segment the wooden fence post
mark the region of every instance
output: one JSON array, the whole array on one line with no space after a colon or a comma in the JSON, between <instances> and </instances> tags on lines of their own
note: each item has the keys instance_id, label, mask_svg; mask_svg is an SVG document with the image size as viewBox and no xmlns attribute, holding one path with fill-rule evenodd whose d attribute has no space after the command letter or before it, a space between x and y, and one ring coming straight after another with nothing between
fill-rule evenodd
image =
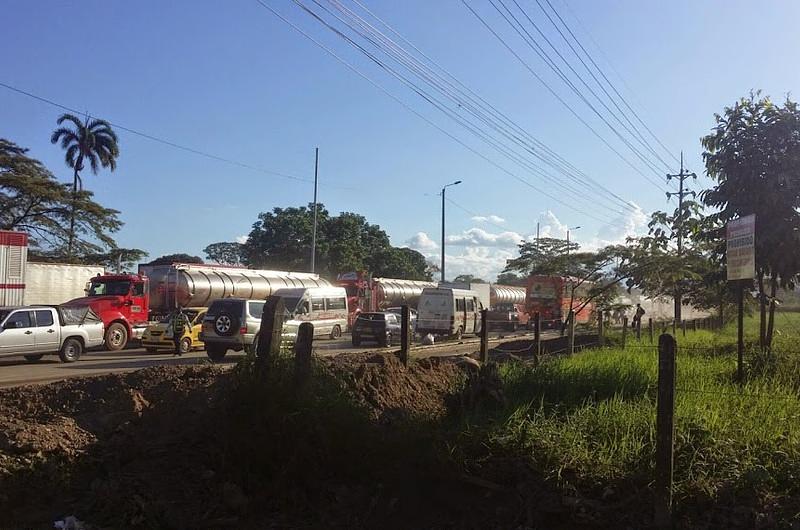
<instances>
[{"instance_id":1,"label":"wooden fence post","mask_svg":"<svg viewBox=\"0 0 800 530\"><path fill-rule=\"evenodd\" d=\"M401 308L401 339L400 360L404 366L408 366L411 341L411 334L412 332L410 318L410 310L408 305L403 305Z\"/></svg>"},{"instance_id":2,"label":"wooden fence post","mask_svg":"<svg viewBox=\"0 0 800 530\"><path fill-rule=\"evenodd\" d=\"M538 359L541 352L541 317L540 312L536 311L534 314L534 362L538 365Z\"/></svg>"},{"instance_id":3,"label":"wooden fence post","mask_svg":"<svg viewBox=\"0 0 800 530\"><path fill-rule=\"evenodd\" d=\"M636 339L637 341L641 341L641 317L640 317L635 320L635 331Z\"/></svg>"},{"instance_id":4,"label":"wooden fence post","mask_svg":"<svg viewBox=\"0 0 800 530\"><path fill-rule=\"evenodd\" d=\"M672 324L672 334L674 338L676 335L676 330L677 322L673 317Z\"/></svg>"},{"instance_id":5,"label":"wooden fence post","mask_svg":"<svg viewBox=\"0 0 800 530\"><path fill-rule=\"evenodd\" d=\"M649 340L652 345L654 342L654 326L653 319L649 317L648 322Z\"/></svg>"},{"instance_id":6,"label":"wooden fence post","mask_svg":"<svg viewBox=\"0 0 800 530\"><path fill-rule=\"evenodd\" d=\"M681 321L682 334L684 338L686 335L686 321L685 319Z\"/></svg>"},{"instance_id":7,"label":"wooden fence post","mask_svg":"<svg viewBox=\"0 0 800 530\"><path fill-rule=\"evenodd\" d=\"M623 319L622 340L622 348L625 349L626 345L627 336L628 328L628 318L626 315Z\"/></svg>"},{"instance_id":8,"label":"wooden fence post","mask_svg":"<svg viewBox=\"0 0 800 530\"><path fill-rule=\"evenodd\" d=\"M673 463L674 431L675 381L676 369L676 341L670 334L662 334L659 338L658 390L657 399L657 416L656 463L654 521L655 525L662 528L670 528L672 515Z\"/></svg>"},{"instance_id":9,"label":"wooden fence post","mask_svg":"<svg viewBox=\"0 0 800 530\"><path fill-rule=\"evenodd\" d=\"M481 309L481 320L480 343L480 359L481 363L487 363L489 359L488 352L489 348L488 331L488 309Z\"/></svg>"},{"instance_id":10,"label":"wooden fence post","mask_svg":"<svg viewBox=\"0 0 800 530\"><path fill-rule=\"evenodd\" d=\"M282 297L278 296L268 296L265 302L262 315L261 322L255 346L255 352L260 361L265 363L269 361L270 357L280 355L280 350L282 337L285 307Z\"/></svg>"},{"instance_id":11,"label":"wooden fence post","mask_svg":"<svg viewBox=\"0 0 800 530\"><path fill-rule=\"evenodd\" d=\"M598 314L598 342L600 347L603 347L605 343L604 332L604 323L603 312L601 309Z\"/></svg>"},{"instance_id":12,"label":"wooden fence post","mask_svg":"<svg viewBox=\"0 0 800 530\"><path fill-rule=\"evenodd\" d=\"M692 322L692 331L697 331L697 319L693 319Z\"/></svg>"},{"instance_id":13,"label":"wooden fence post","mask_svg":"<svg viewBox=\"0 0 800 530\"><path fill-rule=\"evenodd\" d=\"M311 365L314 325L309 322L304 322L300 324L294 346L295 364L295 382L298 388L304 387L308 383L311 373Z\"/></svg>"},{"instance_id":14,"label":"wooden fence post","mask_svg":"<svg viewBox=\"0 0 800 530\"><path fill-rule=\"evenodd\" d=\"M575 315L574 311L570 310L568 314L567 320L568 330L567 328L568 338L568 352L570 355L574 353L575 333Z\"/></svg>"}]
</instances>

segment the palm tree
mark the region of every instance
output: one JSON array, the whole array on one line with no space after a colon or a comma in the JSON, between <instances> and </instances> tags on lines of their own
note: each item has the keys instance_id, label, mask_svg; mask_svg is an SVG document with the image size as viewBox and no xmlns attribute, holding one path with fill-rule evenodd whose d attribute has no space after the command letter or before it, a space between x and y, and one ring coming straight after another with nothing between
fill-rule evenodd
<instances>
[{"instance_id":1,"label":"palm tree","mask_svg":"<svg viewBox=\"0 0 800 530\"><path fill-rule=\"evenodd\" d=\"M107 121L94 118L90 119L88 115L84 121L71 114L65 113L57 119L58 128L51 134L51 143L55 144L60 141L61 148L65 150L65 163L74 170L73 181L73 197L67 253L68 260L72 259L75 234L75 226L76 202L78 190L83 188L80 173L84 168L84 162L88 160L92 173L97 174L100 167L107 168L114 172L116 165L116 159L119 155L118 141L116 135ZM73 127L61 126L65 122L69 122Z\"/></svg>"}]
</instances>

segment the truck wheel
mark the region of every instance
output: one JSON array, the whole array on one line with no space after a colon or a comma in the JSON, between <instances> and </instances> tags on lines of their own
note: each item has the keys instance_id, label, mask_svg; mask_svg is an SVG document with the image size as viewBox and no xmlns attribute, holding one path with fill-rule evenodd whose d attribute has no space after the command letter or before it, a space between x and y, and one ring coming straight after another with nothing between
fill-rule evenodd
<instances>
[{"instance_id":1,"label":"truck wheel","mask_svg":"<svg viewBox=\"0 0 800 530\"><path fill-rule=\"evenodd\" d=\"M24 355L25 360L30 363L39 361L43 358L44 354L31 354L29 355Z\"/></svg>"},{"instance_id":2,"label":"truck wheel","mask_svg":"<svg viewBox=\"0 0 800 530\"><path fill-rule=\"evenodd\" d=\"M239 331L239 319L226 312L221 312L214 321L214 327L217 334L221 336L230 336Z\"/></svg>"},{"instance_id":3,"label":"truck wheel","mask_svg":"<svg viewBox=\"0 0 800 530\"><path fill-rule=\"evenodd\" d=\"M60 360L65 363L69 363L77 361L80 357L83 351L83 344L77 339L73 338L69 338L65 340L59 354Z\"/></svg>"},{"instance_id":4,"label":"truck wheel","mask_svg":"<svg viewBox=\"0 0 800 530\"><path fill-rule=\"evenodd\" d=\"M188 353L191 351L192 347L192 343L191 338L187 337L185 337L181 340L180 345L180 352L183 354Z\"/></svg>"},{"instance_id":5,"label":"truck wheel","mask_svg":"<svg viewBox=\"0 0 800 530\"><path fill-rule=\"evenodd\" d=\"M332 329L330 335L330 339L335 340L335 339L339 339L342 335L342 330L340 326L339 325L335 325Z\"/></svg>"},{"instance_id":6,"label":"truck wheel","mask_svg":"<svg viewBox=\"0 0 800 530\"><path fill-rule=\"evenodd\" d=\"M116 322L110 325L106 331L105 338L105 345L108 351L118 351L124 349L128 341L128 334L127 329L123 324Z\"/></svg>"},{"instance_id":7,"label":"truck wheel","mask_svg":"<svg viewBox=\"0 0 800 530\"><path fill-rule=\"evenodd\" d=\"M223 360L227 352L227 348L223 346L207 346L206 353L210 360L217 362Z\"/></svg>"}]
</instances>

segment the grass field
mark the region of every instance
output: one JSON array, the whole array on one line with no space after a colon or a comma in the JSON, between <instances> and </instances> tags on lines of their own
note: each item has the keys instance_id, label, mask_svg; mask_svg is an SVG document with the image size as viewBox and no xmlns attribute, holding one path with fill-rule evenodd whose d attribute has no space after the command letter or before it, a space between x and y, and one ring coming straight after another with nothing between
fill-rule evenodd
<instances>
[{"instance_id":1,"label":"grass field","mask_svg":"<svg viewBox=\"0 0 800 530\"><path fill-rule=\"evenodd\" d=\"M477 413L466 421L465 432L482 439L487 455L512 453L567 490L589 490L622 483L647 484L653 477L655 445L655 414L657 374L657 353L646 338L639 342L628 340L628 349L612 348L593 350L551 360L537 367L511 363L500 367L508 404L500 411ZM747 381L742 385L736 384L735 324L715 333L707 331L688 332L685 338L678 331L675 459L676 499L680 501L757 498L756 503L797 498L800 462L800 313L781 313L776 316L775 354L766 357L749 348L746 357ZM745 328L749 344L755 343L758 322L749 317Z\"/></svg>"}]
</instances>

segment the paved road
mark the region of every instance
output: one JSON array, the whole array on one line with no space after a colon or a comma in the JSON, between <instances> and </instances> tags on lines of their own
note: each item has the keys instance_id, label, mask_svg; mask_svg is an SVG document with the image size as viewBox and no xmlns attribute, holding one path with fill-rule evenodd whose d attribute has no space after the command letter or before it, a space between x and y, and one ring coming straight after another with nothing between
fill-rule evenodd
<instances>
[{"instance_id":1,"label":"paved road","mask_svg":"<svg viewBox=\"0 0 800 530\"><path fill-rule=\"evenodd\" d=\"M97 351L86 352L78 362L66 364L60 362L57 356L48 356L35 363L28 363L22 357L0 358L0 387L17 386L23 384L50 382L73 377L81 377L119 372L127 372L158 365L188 365L209 362L204 351L192 352L181 357L175 357L170 353L148 354L143 348L132 348L119 352ZM417 346L413 352L414 357L440 356L474 352L478 347L478 339L470 337L459 342L447 341L431 346ZM351 347L349 334L336 341L323 339L315 341L315 353L324 356L331 356L348 352L352 353L378 351L390 351L398 347L383 349L369 345L358 348ZM492 333L490 337L492 344L525 336L526 332L516 333ZM243 357L243 353L230 351L221 364L231 366Z\"/></svg>"}]
</instances>

